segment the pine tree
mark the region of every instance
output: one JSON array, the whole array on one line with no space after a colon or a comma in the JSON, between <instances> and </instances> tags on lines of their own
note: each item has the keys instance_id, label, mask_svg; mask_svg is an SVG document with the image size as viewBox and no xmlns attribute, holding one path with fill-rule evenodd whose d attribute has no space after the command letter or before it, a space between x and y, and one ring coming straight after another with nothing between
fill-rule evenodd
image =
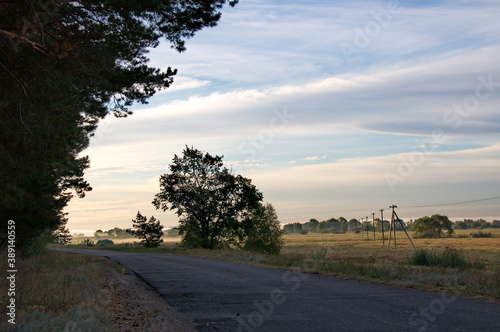
<instances>
[{"instance_id":1,"label":"pine tree","mask_svg":"<svg viewBox=\"0 0 500 332\"><path fill-rule=\"evenodd\" d=\"M136 218L132 220L133 222L133 229L127 229L126 232L140 239L143 246L147 248L151 248L158 247L164 240L160 238L164 235L162 229L164 228L157 219L151 216L149 220L138 211Z\"/></svg>"}]
</instances>

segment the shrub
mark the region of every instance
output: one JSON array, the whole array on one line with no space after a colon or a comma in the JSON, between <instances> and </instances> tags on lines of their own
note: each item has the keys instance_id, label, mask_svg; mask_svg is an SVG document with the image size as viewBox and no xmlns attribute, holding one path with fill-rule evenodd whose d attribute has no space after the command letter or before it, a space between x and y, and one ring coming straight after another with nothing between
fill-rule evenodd
<instances>
[{"instance_id":1,"label":"shrub","mask_svg":"<svg viewBox=\"0 0 500 332\"><path fill-rule=\"evenodd\" d=\"M243 221L243 227L245 231L245 237L243 245L243 249L253 251L270 254L279 254L284 244L283 233L274 207L269 203L261 205L249 215L247 219Z\"/></svg>"},{"instance_id":2,"label":"shrub","mask_svg":"<svg viewBox=\"0 0 500 332\"><path fill-rule=\"evenodd\" d=\"M446 247L442 253L431 252L424 249L420 249L416 250L413 254L407 257L407 263L411 265L430 266L434 266L446 268L473 268L471 267L479 268L483 267L479 264L473 264L468 261L462 256L458 250L452 248Z\"/></svg>"},{"instance_id":3,"label":"shrub","mask_svg":"<svg viewBox=\"0 0 500 332\"><path fill-rule=\"evenodd\" d=\"M95 246L95 242L88 238L87 238L81 241L82 246L83 245L91 247Z\"/></svg>"},{"instance_id":4,"label":"shrub","mask_svg":"<svg viewBox=\"0 0 500 332\"><path fill-rule=\"evenodd\" d=\"M105 246L114 245L114 242L112 240L106 239L101 239L103 240L98 240L96 244L98 246Z\"/></svg>"},{"instance_id":5,"label":"shrub","mask_svg":"<svg viewBox=\"0 0 500 332\"><path fill-rule=\"evenodd\" d=\"M490 232L485 232L480 231L476 232L470 233L470 236L473 238L489 238L493 236L494 235Z\"/></svg>"}]
</instances>

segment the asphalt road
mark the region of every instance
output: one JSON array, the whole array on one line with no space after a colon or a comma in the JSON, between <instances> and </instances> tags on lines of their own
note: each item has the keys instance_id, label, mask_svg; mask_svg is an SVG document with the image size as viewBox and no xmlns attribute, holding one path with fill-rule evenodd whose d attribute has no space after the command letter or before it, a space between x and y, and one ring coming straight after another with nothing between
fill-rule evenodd
<instances>
[{"instance_id":1,"label":"asphalt road","mask_svg":"<svg viewBox=\"0 0 500 332\"><path fill-rule=\"evenodd\" d=\"M192 317L200 331L271 331L275 332L290 331L471 331L500 331L500 304L456 297L405 290L392 287L279 270L228 262L163 254L149 254L99 250L61 249L68 252L105 256L116 261L137 274L158 291L172 306Z\"/></svg>"}]
</instances>

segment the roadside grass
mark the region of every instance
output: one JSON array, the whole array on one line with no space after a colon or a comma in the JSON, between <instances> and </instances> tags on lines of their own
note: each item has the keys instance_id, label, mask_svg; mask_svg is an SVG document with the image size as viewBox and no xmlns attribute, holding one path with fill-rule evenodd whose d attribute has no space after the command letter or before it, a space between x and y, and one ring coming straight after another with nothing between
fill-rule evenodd
<instances>
[{"instance_id":1,"label":"roadside grass","mask_svg":"<svg viewBox=\"0 0 500 332\"><path fill-rule=\"evenodd\" d=\"M349 233L343 234L323 234L289 235L285 236L285 245L280 255L268 255L233 249L216 250L186 249L179 248L177 239L164 243L158 248L147 249L124 243L105 247L92 247L92 249L99 249L154 253L167 253L230 261L331 276L346 279L377 283L424 291L444 293L452 295L500 302L500 229L489 229L490 237L473 237L469 235L477 230L457 230L457 236L452 238L428 239L412 239L419 251L423 251L428 263L422 264L412 264L412 256L416 255L404 232L397 232L397 251L391 243L391 249L387 249L388 241L383 247L381 234L377 233L375 242L370 234L369 241L360 234ZM71 246L75 248L90 248L83 246Z\"/></svg>"},{"instance_id":2,"label":"roadside grass","mask_svg":"<svg viewBox=\"0 0 500 332\"><path fill-rule=\"evenodd\" d=\"M9 323L3 318L0 322L0 331L61 331L65 332L82 331L113 331L105 309L107 297L102 285L103 264L112 268L112 264L106 259L97 256L81 255L58 252L48 251L42 254L26 258L17 258L16 265L17 273L15 298L16 308L15 326ZM2 281L2 292L0 296L2 317L7 317L5 310L7 304L10 299ZM1 271L1 280L6 280L7 275L6 271ZM5 253L1 253L0 259L6 261Z\"/></svg>"}]
</instances>

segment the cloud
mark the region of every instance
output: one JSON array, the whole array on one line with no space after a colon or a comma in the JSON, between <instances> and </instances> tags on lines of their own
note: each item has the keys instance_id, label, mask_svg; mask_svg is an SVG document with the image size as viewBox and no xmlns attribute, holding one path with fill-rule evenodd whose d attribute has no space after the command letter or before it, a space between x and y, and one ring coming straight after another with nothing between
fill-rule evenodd
<instances>
[{"instance_id":1,"label":"cloud","mask_svg":"<svg viewBox=\"0 0 500 332\"><path fill-rule=\"evenodd\" d=\"M285 6L279 1L258 0L242 2L234 8L225 8L219 27L202 31L188 41L186 53L178 54L164 44L151 52L152 65L162 68L170 66L180 71L172 87L153 97L149 106L136 106L134 115L126 119L109 118L102 121L89 151L92 167L87 173L95 190L84 201L93 202L76 210L69 219L81 222L104 219L117 223L127 223L139 209L150 214L156 213L149 203L157 188L157 177L166 172L174 154L180 154L185 144L219 155L237 172L253 179L268 200L275 204L283 221L307 220L312 217L323 219L350 213L355 217L365 209L381 208L380 204L425 205L430 200L446 201L498 195L498 148L500 120L498 113L500 82L498 1L460 1L400 2L402 11L385 18L390 20L377 33L366 34L366 30L387 7L388 1L296 1ZM348 59L339 47L343 42L355 46L361 32L367 35L366 44ZM489 88L482 87L481 93L490 93L468 112L465 106L474 98L481 79L491 81ZM388 171L402 178L392 191L385 176ZM473 214L464 207L454 207L444 211L463 216ZM276 111L291 114L286 122L276 123ZM424 161L415 167L409 160L425 152ZM405 159L414 169L400 176ZM111 203L109 213L101 209L100 201ZM491 203L484 211L490 215L498 214ZM445 137L442 141L432 140L437 130ZM175 215L161 217L175 223Z\"/></svg>"},{"instance_id":2,"label":"cloud","mask_svg":"<svg viewBox=\"0 0 500 332\"><path fill-rule=\"evenodd\" d=\"M167 90L163 90L163 92L170 92L188 89L193 89L206 86L210 84L211 82L207 80L202 80L188 77L184 76L175 76L174 82L171 87Z\"/></svg>"}]
</instances>

